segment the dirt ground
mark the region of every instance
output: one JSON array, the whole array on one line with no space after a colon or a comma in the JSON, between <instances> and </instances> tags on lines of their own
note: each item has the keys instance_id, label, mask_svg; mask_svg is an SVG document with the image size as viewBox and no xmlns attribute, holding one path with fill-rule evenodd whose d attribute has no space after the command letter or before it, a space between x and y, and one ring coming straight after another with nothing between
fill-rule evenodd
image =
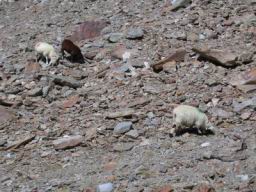
<instances>
[{"instance_id":1,"label":"dirt ground","mask_svg":"<svg viewBox=\"0 0 256 192\"><path fill-rule=\"evenodd\" d=\"M14 1L0 1L0 192L93 192L98 185L111 182L115 192L242 192L256 192L256 71L248 77L253 79L248 86L234 86L233 80L239 80L240 75L256 68L256 0L220 0L216 1L202 0L193 0L184 7L172 11L171 1L155 0L54 0L18 0ZM170 133L173 125L172 111L176 104L185 104L197 107L206 114L216 130L210 134L197 134L194 130L175 136ZM42 61L36 62L35 43L41 41L53 44L59 55L62 40L71 36L89 62L82 64L72 62L61 58L57 64L45 68ZM194 48L201 49L205 47L219 51L214 62L212 58L199 56ZM159 71L153 70L152 65L180 51L184 53L181 58L174 56L164 64ZM86 28L85 32L74 32L82 25Z\"/></svg>"}]
</instances>

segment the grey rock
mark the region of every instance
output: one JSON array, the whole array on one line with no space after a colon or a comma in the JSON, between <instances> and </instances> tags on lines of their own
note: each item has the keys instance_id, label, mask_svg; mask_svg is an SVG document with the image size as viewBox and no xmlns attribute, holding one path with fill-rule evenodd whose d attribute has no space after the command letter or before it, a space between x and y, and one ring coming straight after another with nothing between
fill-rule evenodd
<instances>
[{"instance_id":1,"label":"grey rock","mask_svg":"<svg viewBox=\"0 0 256 192\"><path fill-rule=\"evenodd\" d=\"M46 86L42 88L42 96L45 97L48 95L49 91L51 86Z\"/></svg>"},{"instance_id":2,"label":"grey rock","mask_svg":"<svg viewBox=\"0 0 256 192\"><path fill-rule=\"evenodd\" d=\"M131 60L130 58L130 63L132 67L137 68L144 68L145 66L144 62L146 61L142 59L139 59L135 58L137 59L132 58Z\"/></svg>"},{"instance_id":3,"label":"grey rock","mask_svg":"<svg viewBox=\"0 0 256 192\"><path fill-rule=\"evenodd\" d=\"M41 96L43 94L42 89L43 88L38 87L40 88L37 88L33 89L28 92L28 95L32 97Z\"/></svg>"},{"instance_id":4,"label":"grey rock","mask_svg":"<svg viewBox=\"0 0 256 192\"><path fill-rule=\"evenodd\" d=\"M143 38L144 34L144 33L143 29L139 28L130 28L127 33L126 38L129 39L139 39Z\"/></svg>"},{"instance_id":5,"label":"grey rock","mask_svg":"<svg viewBox=\"0 0 256 192\"><path fill-rule=\"evenodd\" d=\"M248 175L237 175L236 177L240 179L242 181L246 181L250 178L249 177Z\"/></svg>"},{"instance_id":6,"label":"grey rock","mask_svg":"<svg viewBox=\"0 0 256 192\"><path fill-rule=\"evenodd\" d=\"M200 33L199 36L200 41L201 40L205 40L206 39L206 35L204 33Z\"/></svg>"},{"instance_id":7,"label":"grey rock","mask_svg":"<svg viewBox=\"0 0 256 192\"><path fill-rule=\"evenodd\" d=\"M131 150L134 146L136 144L132 143L118 143L114 145L113 150L117 152L122 152Z\"/></svg>"},{"instance_id":8,"label":"grey rock","mask_svg":"<svg viewBox=\"0 0 256 192\"><path fill-rule=\"evenodd\" d=\"M212 155L212 152L211 151L207 151L203 153L203 158L206 159L211 159Z\"/></svg>"},{"instance_id":9,"label":"grey rock","mask_svg":"<svg viewBox=\"0 0 256 192\"><path fill-rule=\"evenodd\" d=\"M248 26L255 25L256 21L256 16L253 14L244 14L246 15L242 16L234 21L236 26L241 26L239 25L244 24L246 26Z\"/></svg>"},{"instance_id":10,"label":"grey rock","mask_svg":"<svg viewBox=\"0 0 256 192\"><path fill-rule=\"evenodd\" d=\"M126 64L122 65L122 66L115 69L116 71L124 73L125 72L130 72L130 66L127 64Z\"/></svg>"},{"instance_id":11,"label":"grey rock","mask_svg":"<svg viewBox=\"0 0 256 192\"><path fill-rule=\"evenodd\" d=\"M132 127L132 122L120 122L122 123L118 123L114 129L114 133L117 134L122 134L128 132Z\"/></svg>"},{"instance_id":12,"label":"grey rock","mask_svg":"<svg viewBox=\"0 0 256 192\"><path fill-rule=\"evenodd\" d=\"M253 56L254 54L249 52L245 52L241 54L241 56L240 54L238 58L239 62L244 63L242 64L247 64L252 62L253 60Z\"/></svg>"},{"instance_id":13,"label":"grey rock","mask_svg":"<svg viewBox=\"0 0 256 192\"><path fill-rule=\"evenodd\" d=\"M7 144L7 141L4 139L0 139L0 147L5 146L3 145Z\"/></svg>"},{"instance_id":14,"label":"grey rock","mask_svg":"<svg viewBox=\"0 0 256 192\"><path fill-rule=\"evenodd\" d=\"M186 7L187 5L191 3L191 0L173 0L171 1L172 5L172 10L176 10L182 7Z\"/></svg>"},{"instance_id":15,"label":"grey rock","mask_svg":"<svg viewBox=\"0 0 256 192\"><path fill-rule=\"evenodd\" d=\"M116 43L116 42L120 41L120 40L123 36L123 34L121 33L111 33L108 38L108 41L112 43Z\"/></svg>"},{"instance_id":16,"label":"grey rock","mask_svg":"<svg viewBox=\"0 0 256 192\"><path fill-rule=\"evenodd\" d=\"M139 135L139 134L137 130L131 130L124 135L127 135L129 137L134 138L132 139L136 139Z\"/></svg>"},{"instance_id":17,"label":"grey rock","mask_svg":"<svg viewBox=\"0 0 256 192\"><path fill-rule=\"evenodd\" d=\"M55 75L51 75L51 79L52 78L54 83L62 86L67 86L73 88L77 88L82 87L82 84L74 79L70 77L64 76Z\"/></svg>"},{"instance_id":18,"label":"grey rock","mask_svg":"<svg viewBox=\"0 0 256 192\"><path fill-rule=\"evenodd\" d=\"M3 68L6 73L14 73L15 72L15 68L14 65L9 64L5 64L4 63Z\"/></svg>"},{"instance_id":19,"label":"grey rock","mask_svg":"<svg viewBox=\"0 0 256 192\"><path fill-rule=\"evenodd\" d=\"M155 117L155 116L153 112L150 112L146 115L149 116L147 117L151 119Z\"/></svg>"},{"instance_id":20,"label":"grey rock","mask_svg":"<svg viewBox=\"0 0 256 192\"><path fill-rule=\"evenodd\" d=\"M187 36L186 32L182 31L175 31L169 34L164 35L166 36L164 37L169 38L171 39L171 38L179 40L187 40Z\"/></svg>"},{"instance_id":21,"label":"grey rock","mask_svg":"<svg viewBox=\"0 0 256 192\"><path fill-rule=\"evenodd\" d=\"M146 118L145 123L145 125L149 126L153 126L154 127L160 124L160 122L159 118Z\"/></svg>"},{"instance_id":22,"label":"grey rock","mask_svg":"<svg viewBox=\"0 0 256 192\"><path fill-rule=\"evenodd\" d=\"M216 86L218 83L215 79L211 78L207 79L205 82L208 86L212 87L210 86Z\"/></svg>"},{"instance_id":23,"label":"grey rock","mask_svg":"<svg viewBox=\"0 0 256 192\"><path fill-rule=\"evenodd\" d=\"M239 103L235 101L233 103L233 107L235 112L239 112L245 108L250 107L256 108L256 97L254 97L250 99L242 102L243 103Z\"/></svg>"},{"instance_id":24,"label":"grey rock","mask_svg":"<svg viewBox=\"0 0 256 192\"><path fill-rule=\"evenodd\" d=\"M233 116L235 114L232 112L228 112L220 108L213 108L211 111L212 115L218 117L225 118L229 118Z\"/></svg>"}]
</instances>

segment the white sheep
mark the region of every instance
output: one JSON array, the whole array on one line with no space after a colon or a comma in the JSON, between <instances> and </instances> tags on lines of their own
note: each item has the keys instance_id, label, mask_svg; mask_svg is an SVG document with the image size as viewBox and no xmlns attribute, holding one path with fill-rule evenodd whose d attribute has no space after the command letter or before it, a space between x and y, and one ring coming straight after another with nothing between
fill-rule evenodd
<instances>
[{"instance_id":1,"label":"white sheep","mask_svg":"<svg viewBox=\"0 0 256 192\"><path fill-rule=\"evenodd\" d=\"M187 105L179 105L173 109L173 123L175 127L172 133L173 133L174 136L178 131L179 133L182 129L189 128L196 128L198 129L198 133L202 134L209 130L213 131L214 127L212 125L208 120L207 116L197 108Z\"/></svg>"},{"instance_id":2,"label":"white sheep","mask_svg":"<svg viewBox=\"0 0 256 192\"><path fill-rule=\"evenodd\" d=\"M41 56L45 57L46 61L46 66L48 66L52 64L55 64L57 61L59 57L58 56L53 46L45 42L39 42L35 44L35 49L37 56L37 62L41 57ZM50 62L49 64L49 60L50 58ZM39 54L39 58L38 56Z\"/></svg>"}]
</instances>

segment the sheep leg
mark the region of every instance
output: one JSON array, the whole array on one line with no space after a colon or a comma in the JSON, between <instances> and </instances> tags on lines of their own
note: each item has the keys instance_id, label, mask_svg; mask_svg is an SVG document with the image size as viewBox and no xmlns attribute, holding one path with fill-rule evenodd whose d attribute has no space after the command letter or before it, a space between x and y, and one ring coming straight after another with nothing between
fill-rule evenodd
<instances>
[{"instance_id":1,"label":"sheep leg","mask_svg":"<svg viewBox=\"0 0 256 192\"><path fill-rule=\"evenodd\" d=\"M176 122L173 123L173 128L171 132L174 137L176 136L179 131L180 133L180 131L182 127L181 122L176 119Z\"/></svg>"},{"instance_id":2,"label":"sheep leg","mask_svg":"<svg viewBox=\"0 0 256 192\"><path fill-rule=\"evenodd\" d=\"M47 62L46 66L50 66L52 62L52 59L50 58L48 58L48 64Z\"/></svg>"},{"instance_id":3,"label":"sheep leg","mask_svg":"<svg viewBox=\"0 0 256 192\"><path fill-rule=\"evenodd\" d=\"M205 129L205 125L203 124L201 123L203 122L197 121L195 124L196 127L198 131L198 134L203 134Z\"/></svg>"},{"instance_id":4,"label":"sheep leg","mask_svg":"<svg viewBox=\"0 0 256 192\"><path fill-rule=\"evenodd\" d=\"M41 54L36 53L36 62L39 62L42 56L41 55Z\"/></svg>"},{"instance_id":5,"label":"sheep leg","mask_svg":"<svg viewBox=\"0 0 256 192\"><path fill-rule=\"evenodd\" d=\"M36 55L36 62L40 61L39 60L37 52Z\"/></svg>"},{"instance_id":6,"label":"sheep leg","mask_svg":"<svg viewBox=\"0 0 256 192\"><path fill-rule=\"evenodd\" d=\"M75 62L76 60L76 56L72 51L71 53L71 57L70 58L71 62Z\"/></svg>"},{"instance_id":7,"label":"sheep leg","mask_svg":"<svg viewBox=\"0 0 256 192\"><path fill-rule=\"evenodd\" d=\"M43 68L45 68L49 66L50 64L49 63L49 59L50 58L46 57L45 56L46 62L43 66Z\"/></svg>"},{"instance_id":8,"label":"sheep leg","mask_svg":"<svg viewBox=\"0 0 256 192\"><path fill-rule=\"evenodd\" d=\"M63 59L64 59L65 54L64 49L61 49L62 60Z\"/></svg>"},{"instance_id":9,"label":"sheep leg","mask_svg":"<svg viewBox=\"0 0 256 192\"><path fill-rule=\"evenodd\" d=\"M44 57L46 58L46 67L48 65L49 61L48 62L48 57Z\"/></svg>"},{"instance_id":10,"label":"sheep leg","mask_svg":"<svg viewBox=\"0 0 256 192\"><path fill-rule=\"evenodd\" d=\"M176 133L175 128L172 128L170 132L170 133L174 138L176 135Z\"/></svg>"}]
</instances>

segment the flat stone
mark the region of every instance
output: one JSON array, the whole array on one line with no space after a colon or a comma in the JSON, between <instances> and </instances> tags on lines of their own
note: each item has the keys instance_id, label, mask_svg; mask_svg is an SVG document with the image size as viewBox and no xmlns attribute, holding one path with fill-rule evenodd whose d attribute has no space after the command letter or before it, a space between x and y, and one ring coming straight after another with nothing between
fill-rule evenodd
<instances>
[{"instance_id":1,"label":"flat stone","mask_svg":"<svg viewBox=\"0 0 256 192\"><path fill-rule=\"evenodd\" d=\"M55 149L67 149L75 147L81 144L83 140L83 137L79 135L75 136L70 136L61 138L53 141L53 146L54 144Z\"/></svg>"},{"instance_id":2,"label":"flat stone","mask_svg":"<svg viewBox=\"0 0 256 192\"><path fill-rule=\"evenodd\" d=\"M256 85L256 68L254 68L241 74L240 73L238 74L234 74L231 78L230 84L235 86L240 85Z\"/></svg>"},{"instance_id":3,"label":"flat stone","mask_svg":"<svg viewBox=\"0 0 256 192\"><path fill-rule=\"evenodd\" d=\"M34 97L39 96L43 94L42 89L43 88L37 87L39 88L35 88L29 91L28 94L29 96Z\"/></svg>"},{"instance_id":4,"label":"flat stone","mask_svg":"<svg viewBox=\"0 0 256 192\"><path fill-rule=\"evenodd\" d=\"M129 29L128 30L126 36L127 39L142 39L144 35L144 33L143 29L139 28L131 28Z\"/></svg>"},{"instance_id":5,"label":"flat stone","mask_svg":"<svg viewBox=\"0 0 256 192\"><path fill-rule=\"evenodd\" d=\"M250 112L246 112L241 114L241 118L244 120L246 120L250 118L252 113Z\"/></svg>"},{"instance_id":6,"label":"flat stone","mask_svg":"<svg viewBox=\"0 0 256 192\"><path fill-rule=\"evenodd\" d=\"M170 33L168 33L164 36L169 39L169 38L172 39L170 38L180 40L185 40L183 41L187 40L187 36L186 32L182 31L174 31Z\"/></svg>"},{"instance_id":7,"label":"flat stone","mask_svg":"<svg viewBox=\"0 0 256 192\"><path fill-rule=\"evenodd\" d=\"M128 132L132 127L132 122L120 122L122 123L118 123L114 129L114 133L117 134L122 134Z\"/></svg>"},{"instance_id":8,"label":"flat stone","mask_svg":"<svg viewBox=\"0 0 256 192\"><path fill-rule=\"evenodd\" d=\"M123 34L121 33L111 33L110 35L109 33L108 41L112 43L116 43L116 42L120 41L120 40L123 36Z\"/></svg>"},{"instance_id":9,"label":"flat stone","mask_svg":"<svg viewBox=\"0 0 256 192\"><path fill-rule=\"evenodd\" d=\"M112 50L111 55L112 57L118 59L125 61L131 57L133 57L133 56L138 54L138 51L135 49L128 49L123 45L118 45Z\"/></svg>"},{"instance_id":10,"label":"flat stone","mask_svg":"<svg viewBox=\"0 0 256 192\"><path fill-rule=\"evenodd\" d=\"M215 192L215 189L211 186L207 184L201 184L197 185L195 188L194 187L192 192Z\"/></svg>"},{"instance_id":11,"label":"flat stone","mask_svg":"<svg viewBox=\"0 0 256 192\"><path fill-rule=\"evenodd\" d=\"M1 106L0 107L0 124L3 123L12 121L15 117L15 114L9 110Z\"/></svg>"},{"instance_id":12,"label":"flat stone","mask_svg":"<svg viewBox=\"0 0 256 192\"><path fill-rule=\"evenodd\" d=\"M226 67L234 67L240 64L237 62L238 58L239 57L230 51L216 49L200 48L193 48L192 50L200 55L200 57L205 59L215 64L220 65Z\"/></svg>"},{"instance_id":13,"label":"flat stone","mask_svg":"<svg viewBox=\"0 0 256 192\"><path fill-rule=\"evenodd\" d=\"M51 75L51 79L52 78L54 83L62 86L67 86L73 88L77 88L82 87L82 84L78 81L76 81L76 80L72 78L67 76Z\"/></svg>"},{"instance_id":14,"label":"flat stone","mask_svg":"<svg viewBox=\"0 0 256 192\"><path fill-rule=\"evenodd\" d=\"M109 24L105 21L101 20L88 20L83 22L77 27L76 28L70 38L73 42L78 41L84 40L85 39L89 39L97 37L101 35L101 31Z\"/></svg>"},{"instance_id":15,"label":"flat stone","mask_svg":"<svg viewBox=\"0 0 256 192\"><path fill-rule=\"evenodd\" d=\"M214 107L211 111L213 117L214 116L224 118L229 118L233 116L235 114L233 112L229 112L224 110L220 108L215 107L215 109Z\"/></svg>"},{"instance_id":16,"label":"flat stone","mask_svg":"<svg viewBox=\"0 0 256 192\"><path fill-rule=\"evenodd\" d=\"M121 117L130 117L136 113L134 109L128 108L127 109L123 109L119 111L113 112L109 112L105 114L106 118L111 119L113 119Z\"/></svg>"},{"instance_id":17,"label":"flat stone","mask_svg":"<svg viewBox=\"0 0 256 192\"><path fill-rule=\"evenodd\" d=\"M244 102L239 103L235 101L233 103L233 107L235 112L239 112L248 107L256 108L256 97L253 97L253 98L246 100L242 101Z\"/></svg>"},{"instance_id":18,"label":"flat stone","mask_svg":"<svg viewBox=\"0 0 256 192\"><path fill-rule=\"evenodd\" d=\"M78 95L74 95L72 96L71 96L68 98L63 102L63 107L65 108L69 108L74 106L79 100L79 96Z\"/></svg>"},{"instance_id":19,"label":"flat stone","mask_svg":"<svg viewBox=\"0 0 256 192\"><path fill-rule=\"evenodd\" d=\"M129 137L133 138L134 139L138 138L139 134L137 130L131 130L124 135L127 135Z\"/></svg>"},{"instance_id":20,"label":"flat stone","mask_svg":"<svg viewBox=\"0 0 256 192\"><path fill-rule=\"evenodd\" d=\"M41 69L41 68L40 64L33 60L30 60L25 66L25 74L30 75L32 75L40 71Z\"/></svg>"},{"instance_id":21,"label":"flat stone","mask_svg":"<svg viewBox=\"0 0 256 192\"><path fill-rule=\"evenodd\" d=\"M7 140L3 139L0 139L0 147L2 147L7 144Z\"/></svg>"},{"instance_id":22,"label":"flat stone","mask_svg":"<svg viewBox=\"0 0 256 192\"><path fill-rule=\"evenodd\" d=\"M155 192L173 192L173 188L171 186L167 185L165 186L164 186L155 190Z\"/></svg>"},{"instance_id":23,"label":"flat stone","mask_svg":"<svg viewBox=\"0 0 256 192\"><path fill-rule=\"evenodd\" d=\"M175 65L177 61L178 62L184 61L186 53L186 50L184 49L177 49L164 59L160 60L159 62L155 63L152 65L150 66L153 67L154 72L159 72L163 70L163 65L167 64L167 63L171 64L170 63L174 65Z\"/></svg>"},{"instance_id":24,"label":"flat stone","mask_svg":"<svg viewBox=\"0 0 256 192\"><path fill-rule=\"evenodd\" d=\"M122 152L131 150L134 146L134 143L118 143L114 145L113 150L117 152Z\"/></svg>"}]
</instances>

